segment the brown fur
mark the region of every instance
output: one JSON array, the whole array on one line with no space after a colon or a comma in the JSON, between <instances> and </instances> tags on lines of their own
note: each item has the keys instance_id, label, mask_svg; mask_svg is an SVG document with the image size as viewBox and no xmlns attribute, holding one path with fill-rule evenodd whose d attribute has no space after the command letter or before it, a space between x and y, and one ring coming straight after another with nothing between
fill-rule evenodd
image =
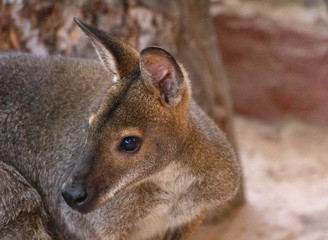
<instances>
[{"instance_id":1,"label":"brown fur","mask_svg":"<svg viewBox=\"0 0 328 240\"><path fill-rule=\"evenodd\" d=\"M44 210L48 213L48 230L52 236L62 239L152 239L166 235L168 239L185 239L190 231L199 223L204 211L216 205L223 205L233 198L239 186L240 170L231 147L224 135L197 105L191 97L188 77L183 68L168 52L156 47L147 48L139 54L132 48L77 20L78 25L86 32L99 54L105 69L96 61L55 57L44 58L26 55L7 55L0 57L0 105L0 120L1 132L0 159L22 175L40 194ZM60 195L62 184L69 192L79 186L88 189L88 197L85 203L75 211L68 207ZM140 150L135 153L122 152L119 148L122 138L127 136L139 136L142 140ZM118 82L112 86L109 74L117 74ZM89 129L83 129L82 125L90 118ZM24 215L29 216L29 212L25 210Z\"/></svg>"}]
</instances>

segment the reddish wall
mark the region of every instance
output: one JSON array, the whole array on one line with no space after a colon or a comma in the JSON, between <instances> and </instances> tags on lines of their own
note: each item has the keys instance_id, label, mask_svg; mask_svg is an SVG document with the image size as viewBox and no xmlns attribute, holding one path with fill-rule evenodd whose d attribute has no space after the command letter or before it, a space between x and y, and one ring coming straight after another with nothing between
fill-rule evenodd
<instances>
[{"instance_id":1,"label":"reddish wall","mask_svg":"<svg viewBox=\"0 0 328 240\"><path fill-rule=\"evenodd\" d=\"M296 5L267 5L253 3L242 3L238 8L225 5L217 6L212 8L217 33L224 62L231 86L236 112L265 119L274 119L292 115L302 119L317 123L328 124L328 14L322 6L303 7Z\"/></svg>"}]
</instances>

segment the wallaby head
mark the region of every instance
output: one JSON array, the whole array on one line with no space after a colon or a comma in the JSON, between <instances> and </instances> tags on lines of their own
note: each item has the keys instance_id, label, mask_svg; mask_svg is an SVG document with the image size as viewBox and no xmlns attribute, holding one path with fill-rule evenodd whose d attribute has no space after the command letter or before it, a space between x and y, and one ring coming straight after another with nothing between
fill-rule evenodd
<instances>
[{"instance_id":1,"label":"wallaby head","mask_svg":"<svg viewBox=\"0 0 328 240\"><path fill-rule=\"evenodd\" d=\"M104 65L111 73L115 74L116 82L109 90L106 97L99 110L90 117L88 136L82 153L69 177L62 187L62 194L66 202L73 208L83 213L89 212L99 207L119 192L143 181L177 159L180 152L187 132L188 124L187 114L190 100L190 91L188 79L181 65L166 51L158 47L147 47L139 53L129 46L108 36L104 33L75 19L76 23L86 34L90 39Z\"/></svg>"}]
</instances>

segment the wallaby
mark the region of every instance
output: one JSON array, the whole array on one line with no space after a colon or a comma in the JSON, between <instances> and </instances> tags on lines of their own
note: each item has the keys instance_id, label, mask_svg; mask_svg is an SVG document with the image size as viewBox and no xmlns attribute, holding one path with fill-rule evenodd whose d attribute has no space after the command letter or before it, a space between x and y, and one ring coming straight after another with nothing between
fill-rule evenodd
<instances>
[{"instance_id":1,"label":"wallaby","mask_svg":"<svg viewBox=\"0 0 328 240\"><path fill-rule=\"evenodd\" d=\"M76 23L89 37L97 52L101 61L58 57L43 57L24 54L3 54L0 58L0 126L1 130L0 153L0 237L4 239L107 239L111 240L166 239L186 239L188 235L200 222L205 212L213 206L225 204L235 196L240 183L240 168L233 151L225 136L214 123L197 105L192 98L188 77L183 67L166 51L158 47L147 47L139 53L131 47L76 19Z\"/></svg>"}]
</instances>

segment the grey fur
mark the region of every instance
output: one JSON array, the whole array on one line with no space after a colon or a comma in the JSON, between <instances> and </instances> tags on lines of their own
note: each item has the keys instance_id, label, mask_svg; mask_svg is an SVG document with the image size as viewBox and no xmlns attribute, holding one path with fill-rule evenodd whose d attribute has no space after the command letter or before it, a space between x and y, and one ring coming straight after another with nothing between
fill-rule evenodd
<instances>
[{"instance_id":1,"label":"grey fur","mask_svg":"<svg viewBox=\"0 0 328 240\"><path fill-rule=\"evenodd\" d=\"M55 231L51 234L60 236L64 235L69 236L66 229L60 226L67 214L61 213L60 208L64 209L76 217L82 238L91 238L92 233L83 233L83 225L88 222L85 216L74 212L65 204L60 194L60 189L81 150L86 134L83 124L88 121L89 116L97 109L111 84L110 75L97 61L56 57L41 57L21 54L8 54L0 57L0 125L1 129L0 152L0 159L5 163L16 168L7 167L6 171L11 173L20 186L14 189L17 195L22 194L22 199L28 199L24 211L28 214L31 208L40 208L40 196L29 186L28 190L24 189L25 180L19 175L15 174L17 170L35 187L41 196L44 205L51 217L49 221ZM1 201L11 201L13 197L2 194ZM6 187L10 190L5 179L1 184L1 188ZM3 204L0 210L2 215L5 211ZM29 206L31 202L35 202L35 206ZM18 214L13 212L11 218Z\"/></svg>"}]
</instances>

